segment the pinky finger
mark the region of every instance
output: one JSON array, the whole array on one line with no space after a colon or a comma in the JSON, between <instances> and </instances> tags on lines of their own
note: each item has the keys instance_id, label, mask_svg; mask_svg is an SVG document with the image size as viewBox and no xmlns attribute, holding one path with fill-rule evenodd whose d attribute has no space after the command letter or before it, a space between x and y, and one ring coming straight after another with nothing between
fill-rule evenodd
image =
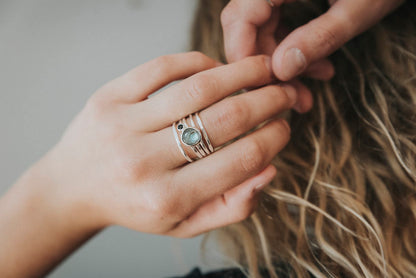
<instances>
[{"instance_id":1,"label":"pinky finger","mask_svg":"<svg viewBox=\"0 0 416 278\"><path fill-rule=\"evenodd\" d=\"M276 174L276 168L272 165L268 165L263 171L239 185L229 190L222 195L215 198L207 202L200 207L185 220L181 222L172 230L167 234L171 236L182 238L188 238L196 236L211 230L239 222L249 217L253 212L256 206L257 201L256 200L257 193L269 183L273 179Z\"/></svg>"}]
</instances>

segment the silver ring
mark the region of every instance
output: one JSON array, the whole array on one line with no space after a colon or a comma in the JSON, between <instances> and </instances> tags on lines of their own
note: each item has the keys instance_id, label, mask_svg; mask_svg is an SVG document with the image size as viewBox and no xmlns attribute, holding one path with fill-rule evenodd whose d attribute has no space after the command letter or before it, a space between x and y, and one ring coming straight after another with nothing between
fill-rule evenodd
<instances>
[{"instance_id":1,"label":"silver ring","mask_svg":"<svg viewBox=\"0 0 416 278\"><path fill-rule=\"evenodd\" d=\"M214 152L214 148L213 147L206 131L203 125L198 113L194 113L172 124L172 128L174 135L175 140L180 151L187 161L192 162L196 160L204 157ZM197 126L195 123L194 118L196 118Z\"/></svg>"}]
</instances>

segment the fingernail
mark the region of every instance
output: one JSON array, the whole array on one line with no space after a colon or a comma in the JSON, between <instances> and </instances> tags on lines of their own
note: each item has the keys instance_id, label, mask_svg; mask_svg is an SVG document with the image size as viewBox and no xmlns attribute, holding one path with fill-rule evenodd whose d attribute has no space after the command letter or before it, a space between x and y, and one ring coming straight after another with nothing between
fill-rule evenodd
<instances>
[{"instance_id":1,"label":"fingernail","mask_svg":"<svg viewBox=\"0 0 416 278\"><path fill-rule=\"evenodd\" d=\"M272 71L272 61L270 56L266 56L264 59L265 64L267 68L271 73Z\"/></svg>"},{"instance_id":2,"label":"fingernail","mask_svg":"<svg viewBox=\"0 0 416 278\"><path fill-rule=\"evenodd\" d=\"M291 106L295 105L295 104L297 101L297 93L296 89L292 86L287 84L283 84L281 85L280 85L286 93L291 102L290 105Z\"/></svg>"},{"instance_id":3,"label":"fingernail","mask_svg":"<svg viewBox=\"0 0 416 278\"><path fill-rule=\"evenodd\" d=\"M257 192L261 190L269 184L270 184L276 175L277 171L275 167L270 165L267 167L261 172L259 176L258 176L252 181L253 183L251 187L252 188L251 190L252 194L256 194Z\"/></svg>"},{"instance_id":4,"label":"fingernail","mask_svg":"<svg viewBox=\"0 0 416 278\"><path fill-rule=\"evenodd\" d=\"M306 69L306 59L304 55L300 49L296 48L292 48L288 50L285 52L282 63L283 65L283 69L285 72L285 76L289 79L290 79L297 75Z\"/></svg>"},{"instance_id":5,"label":"fingernail","mask_svg":"<svg viewBox=\"0 0 416 278\"><path fill-rule=\"evenodd\" d=\"M262 183L264 184L260 184L255 187L253 191L254 191L254 193L258 192L260 191L268 185L268 183Z\"/></svg>"},{"instance_id":6,"label":"fingernail","mask_svg":"<svg viewBox=\"0 0 416 278\"><path fill-rule=\"evenodd\" d=\"M303 108L302 108L300 103L296 103L292 108L299 113L303 113Z\"/></svg>"},{"instance_id":7,"label":"fingernail","mask_svg":"<svg viewBox=\"0 0 416 278\"><path fill-rule=\"evenodd\" d=\"M290 132L291 132L291 128L289 124L286 120L283 119L281 120L282 122L286 127L289 131Z\"/></svg>"}]
</instances>

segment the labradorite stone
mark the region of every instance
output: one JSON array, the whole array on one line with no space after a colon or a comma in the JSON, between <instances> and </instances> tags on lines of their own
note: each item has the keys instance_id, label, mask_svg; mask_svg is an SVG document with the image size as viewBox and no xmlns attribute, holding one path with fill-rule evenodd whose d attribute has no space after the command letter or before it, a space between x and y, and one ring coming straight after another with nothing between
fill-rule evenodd
<instances>
[{"instance_id":1,"label":"labradorite stone","mask_svg":"<svg viewBox=\"0 0 416 278\"><path fill-rule=\"evenodd\" d=\"M201 133L197 130L193 128L187 128L183 131L182 136L182 140L186 145L193 146L197 144L201 141Z\"/></svg>"}]
</instances>

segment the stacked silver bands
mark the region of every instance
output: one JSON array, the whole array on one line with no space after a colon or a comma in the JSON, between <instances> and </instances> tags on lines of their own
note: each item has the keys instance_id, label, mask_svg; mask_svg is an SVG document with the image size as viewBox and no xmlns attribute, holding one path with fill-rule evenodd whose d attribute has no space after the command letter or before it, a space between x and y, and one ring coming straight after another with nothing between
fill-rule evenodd
<instances>
[{"instance_id":1,"label":"stacked silver bands","mask_svg":"<svg viewBox=\"0 0 416 278\"><path fill-rule=\"evenodd\" d=\"M179 149L182 154L189 162L193 162L197 159L202 158L214 152L214 149L208 137L198 113L194 113L174 123L173 123L172 127L175 139ZM188 153L188 150L192 151L193 154L191 158ZM196 120L197 125L195 124L194 117Z\"/></svg>"}]
</instances>

